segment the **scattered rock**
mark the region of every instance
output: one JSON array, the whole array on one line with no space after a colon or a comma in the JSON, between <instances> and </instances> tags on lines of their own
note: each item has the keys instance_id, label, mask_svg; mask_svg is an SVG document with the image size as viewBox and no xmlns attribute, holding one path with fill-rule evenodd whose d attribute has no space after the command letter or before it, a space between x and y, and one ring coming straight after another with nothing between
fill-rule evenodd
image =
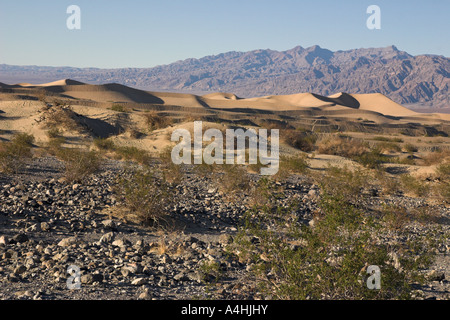
<instances>
[{"instance_id":1,"label":"scattered rock","mask_svg":"<svg viewBox=\"0 0 450 320\"><path fill-rule=\"evenodd\" d=\"M18 234L17 234L11 238L11 242L14 243L23 243L28 241L29 239L27 235L22 233Z\"/></svg>"},{"instance_id":2,"label":"scattered rock","mask_svg":"<svg viewBox=\"0 0 450 320\"><path fill-rule=\"evenodd\" d=\"M77 243L77 239L74 237L69 237L61 240L58 244L58 246L63 247L67 247Z\"/></svg>"},{"instance_id":3,"label":"scattered rock","mask_svg":"<svg viewBox=\"0 0 450 320\"><path fill-rule=\"evenodd\" d=\"M0 245L2 245L6 246L8 243L8 238L6 236L2 235L1 237L0 235Z\"/></svg>"},{"instance_id":4,"label":"scattered rock","mask_svg":"<svg viewBox=\"0 0 450 320\"><path fill-rule=\"evenodd\" d=\"M146 283L148 281L144 278L138 278L134 279L131 283L131 284L136 286L140 286Z\"/></svg>"},{"instance_id":5,"label":"scattered rock","mask_svg":"<svg viewBox=\"0 0 450 320\"><path fill-rule=\"evenodd\" d=\"M441 281L445 279L445 275L444 272L436 270L432 270L427 274L427 278L431 281Z\"/></svg>"}]
</instances>

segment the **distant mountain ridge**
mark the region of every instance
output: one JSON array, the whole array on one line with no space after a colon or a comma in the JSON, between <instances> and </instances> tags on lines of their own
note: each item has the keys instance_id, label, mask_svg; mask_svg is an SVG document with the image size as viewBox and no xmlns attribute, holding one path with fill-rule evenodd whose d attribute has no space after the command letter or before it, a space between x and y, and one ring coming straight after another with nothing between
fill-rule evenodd
<instances>
[{"instance_id":1,"label":"distant mountain ridge","mask_svg":"<svg viewBox=\"0 0 450 320\"><path fill-rule=\"evenodd\" d=\"M316 46L305 48L299 46L286 51L258 50L246 52L230 52L208 56L198 59L189 59L151 68L132 68L110 69L59 67L17 66L0 64L0 81L6 83L25 82L42 83L64 78L95 84L114 82L141 89L156 91L171 91L204 94L214 92L229 92L241 97L258 97L268 95L283 95L301 92L313 92L324 96L328 96L338 92L367 93L381 93L401 104L416 104L438 109L450 107L450 59L444 56L430 55L413 56L394 47L357 49L335 52Z\"/></svg>"}]
</instances>

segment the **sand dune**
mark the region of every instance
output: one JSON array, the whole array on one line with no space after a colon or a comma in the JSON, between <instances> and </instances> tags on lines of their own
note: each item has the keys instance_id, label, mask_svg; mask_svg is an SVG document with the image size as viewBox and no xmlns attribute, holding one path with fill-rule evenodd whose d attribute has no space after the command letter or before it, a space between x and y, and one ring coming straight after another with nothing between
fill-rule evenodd
<instances>
[{"instance_id":1,"label":"sand dune","mask_svg":"<svg viewBox=\"0 0 450 320\"><path fill-rule=\"evenodd\" d=\"M218 92L201 96L177 93L144 91L132 88L119 84L92 85L69 79L64 79L48 83L35 85L31 84L19 84L14 87L44 89L54 94L58 94L76 99L89 100L97 102L118 103L139 103L178 106L190 108L198 108L219 109L232 111L253 109L269 111L283 111L318 110L326 113L339 111L340 117L344 117L347 111L349 119L363 117L367 119L371 118L378 123L387 121L393 118L402 118L406 120L417 121L421 119L428 121L450 121L450 115L440 114L421 114L404 107L379 93L361 94L338 93L327 97L312 93L301 93L289 95L267 96L242 99L231 93ZM13 87L5 84L1 84L2 87Z\"/></svg>"},{"instance_id":2,"label":"sand dune","mask_svg":"<svg viewBox=\"0 0 450 320\"><path fill-rule=\"evenodd\" d=\"M210 99L225 100L238 100L242 99L238 97L234 94L230 93L217 92L219 93L214 93L203 95L202 98Z\"/></svg>"},{"instance_id":3,"label":"sand dune","mask_svg":"<svg viewBox=\"0 0 450 320\"><path fill-rule=\"evenodd\" d=\"M364 110L368 110L381 113L385 115L398 117L407 116L413 116L417 115L417 113L398 104L382 94L378 93L372 94L352 94L351 96L355 98L360 104L360 109Z\"/></svg>"}]
</instances>

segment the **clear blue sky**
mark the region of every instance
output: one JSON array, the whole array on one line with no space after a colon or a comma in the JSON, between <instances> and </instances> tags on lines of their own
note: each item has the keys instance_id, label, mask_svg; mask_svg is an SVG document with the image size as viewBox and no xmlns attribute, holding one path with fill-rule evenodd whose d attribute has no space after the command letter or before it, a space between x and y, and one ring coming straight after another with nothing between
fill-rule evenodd
<instances>
[{"instance_id":1,"label":"clear blue sky","mask_svg":"<svg viewBox=\"0 0 450 320\"><path fill-rule=\"evenodd\" d=\"M197 58L229 51L247 51L257 49L287 50L298 45L307 47L317 44L332 51L368 47L382 47L393 45L414 55L423 54L437 54L450 57L450 0L407 1L403 0L318 0L314 1L290 0L133 0L126 1L108 0L1 0L0 5L0 63L23 65L35 65L114 68L125 67L151 67L193 57ZM66 27L67 7L74 4L81 8L81 30L70 30ZM381 30L370 30L366 27L367 7L374 4L381 8Z\"/></svg>"}]
</instances>

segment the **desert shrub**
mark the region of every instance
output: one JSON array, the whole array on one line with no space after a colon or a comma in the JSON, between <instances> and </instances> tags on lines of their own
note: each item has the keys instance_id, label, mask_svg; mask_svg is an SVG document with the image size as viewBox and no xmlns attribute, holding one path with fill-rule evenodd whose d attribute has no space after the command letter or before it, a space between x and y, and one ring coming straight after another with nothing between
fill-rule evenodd
<instances>
[{"instance_id":1,"label":"desert shrub","mask_svg":"<svg viewBox=\"0 0 450 320\"><path fill-rule=\"evenodd\" d=\"M378 184L381 188L381 192L384 194L389 195L393 195L397 193L401 190L401 186L399 182L396 178L396 177L389 175L388 173L381 169L374 171L374 178L378 183Z\"/></svg>"},{"instance_id":2,"label":"desert shrub","mask_svg":"<svg viewBox=\"0 0 450 320\"><path fill-rule=\"evenodd\" d=\"M159 155L160 161L160 166L159 166L164 177L167 181L173 184L180 184L184 175L181 165L174 164L171 158L171 153L172 147L167 147L161 151Z\"/></svg>"},{"instance_id":3,"label":"desert shrub","mask_svg":"<svg viewBox=\"0 0 450 320\"><path fill-rule=\"evenodd\" d=\"M56 155L64 161L65 169L64 178L69 182L83 182L87 178L94 173L98 171L101 164L101 160L97 152L93 151L85 151L77 149L61 148Z\"/></svg>"},{"instance_id":4,"label":"desert shrub","mask_svg":"<svg viewBox=\"0 0 450 320\"><path fill-rule=\"evenodd\" d=\"M368 175L365 171L358 169L352 170L346 167L341 168L337 167L329 167L324 174L316 177L317 182L320 187L331 195L337 197L341 197L347 201L355 202L364 195L361 191L366 187L368 187Z\"/></svg>"},{"instance_id":5,"label":"desert shrub","mask_svg":"<svg viewBox=\"0 0 450 320\"><path fill-rule=\"evenodd\" d=\"M380 167L382 163L384 163L389 162L389 158L383 154L380 148L376 147L369 151L362 154L353 156L352 159L356 161L364 166L368 168L375 169Z\"/></svg>"},{"instance_id":6,"label":"desert shrub","mask_svg":"<svg viewBox=\"0 0 450 320\"><path fill-rule=\"evenodd\" d=\"M399 138L389 138L381 136L377 136L373 138L373 140L378 141L385 142L402 143L403 141L403 139Z\"/></svg>"},{"instance_id":7,"label":"desert shrub","mask_svg":"<svg viewBox=\"0 0 450 320\"><path fill-rule=\"evenodd\" d=\"M281 138L284 142L290 146L305 152L314 151L314 146L317 140L317 135L311 132L308 132L296 130L281 130Z\"/></svg>"},{"instance_id":8,"label":"desert shrub","mask_svg":"<svg viewBox=\"0 0 450 320\"><path fill-rule=\"evenodd\" d=\"M435 188L437 195L447 202L450 202L450 182L448 181L444 181L446 182L442 182L436 185Z\"/></svg>"},{"instance_id":9,"label":"desert shrub","mask_svg":"<svg viewBox=\"0 0 450 320\"><path fill-rule=\"evenodd\" d=\"M9 142L4 142L0 143L0 171L6 173L17 173L22 170L24 166L31 157L32 159L32 148L34 140L34 136L30 134L24 133L15 134Z\"/></svg>"},{"instance_id":10,"label":"desert shrub","mask_svg":"<svg viewBox=\"0 0 450 320\"><path fill-rule=\"evenodd\" d=\"M169 185L164 179L160 178L152 168L148 167L140 168L128 168L126 173L119 178L116 184L115 191L118 195L120 203L133 215L137 216L140 222L147 225L155 226L159 226L168 221L168 207L173 203L173 192Z\"/></svg>"},{"instance_id":11,"label":"desert shrub","mask_svg":"<svg viewBox=\"0 0 450 320\"><path fill-rule=\"evenodd\" d=\"M274 210L265 210L260 207L249 211L239 232L229 250L238 254L240 259L253 263L252 273L257 279L259 292L264 298L285 300L322 299L411 299L412 283L425 281L419 270L429 265L432 260L432 251L425 238L417 238L414 243L387 243L383 239L384 231L382 223L340 198L325 194L320 203L321 212L313 226L303 225L290 214L296 207L295 202L289 207L278 207ZM369 290L366 285L366 270L369 265L378 265L381 270L382 285L380 290ZM395 229L396 233L401 234L402 230Z\"/></svg>"},{"instance_id":12,"label":"desert shrub","mask_svg":"<svg viewBox=\"0 0 450 320\"><path fill-rule=\"evenodd\" d=\"M137 163L144 164L148 164L151 162L152 158L148 152L139 148L130 146L114 146L114 151L117 157L123 160L132 161L139 162Z\"/></svg>"},{"instance_id":13,"label":"desert shrub","mask_svg":"<svg viewBox=\"0 0 450 320\"><path fill-rule=\"evenodd\" d=\"M293 156L280 155L279 162L279 171L275 174L274 178L278 180L283 180L287 178L291 174L304 174L307 170L309 165L306 154L301 154Z\"/></svg>"},{"instance_id":14,"label":"desert shrub","mask_svg":"<svg viewBox=\"0 0 450 320\"><path fill-rule=\"evenodd\" d=\"M422 157L421 162L423 164L427 166L438 164L443 162L446 158L450 157L450 151L448 150L439 150L437 151L428 153L428 154Z\"/></svg>"},{"instance_id":15,"label":"desert shrub","mask_svg":"<svg viewBox=\"0 0 450 320\"><path fill-rule=\"evenodd\" d=\"M419 180L419 179L408 174L402 174L400 177L401 185L402 189L406 191L407 192L419 197L423 197L428 195L430 191L430 189L429 185L424 182Z\"/></svg>"},{"instance_id":16,"label":"desert shrub","mask_svg":"<svg viewBox=\"0 0 450 320\"><path fill-rule=\"evenodd\" d=\"M234 198L232 197L238 196L242 197L242 195L249 192L251 185L251 181L246 169L243 165L231 165L225 164L220 167L221 172L216 172L215 177L216 183L221 191L229 198Z\"/></svg>"},{"instance_id":17,"label":"desert shrub","mask_svg":"<svg viewBox=\"0 0 450 320\"><path fill-rule=\"evenodd\" d=\"M436 191L437 194L441 197L447 201L450 201L450 161L445 162L441 164L442 165L437 166L436 170L437 176L438 174L439 181L435 187Z\"/></svg>"},{"instance_id":18,"label":"desert shrub","mask_svg":"<svg viewBox=\"0 0 450 320\"><path fill-rule=\"evenodd\" d=\"M61 129L57 128L52 128L47 131L47 135L49 139L52 139L60 137L62 134L62 133Z\"/></svg>"},{"instance_id":19,"label":"desert shrub","mask_svg":"<svg viewBox=\"0 0 450 320\"><path fill-rule=\"evenodd\" d=\"M360 141L352 138L338 135L333 135L331 136L327 136L317 142L318 152L324 154L336 155L352 159L361 156L370 150L367 145Z\"/></svg>"},{"instance_id":20,"label":"desert shrub","mask_svg":"<svg viewBox=\"0 0 450 320\"><path fill-rule=\"evenodd\" d=\"M417 152L418 150L419 149L415 146L409 143L407 144L405 144L404 147L405 151L411 153Z\"/></svg>"},{"instance_id":21,"label":"desert shrub","mask_svg":"<svg viewBox=\"0 0 450 320\"><path fill-rule=\"evenodd\" d=\"M171 125L173 122L170 117L160 115L156 112L155 111L151 111L143 114L146 120L146 123L151 131L159 129L165 128Z\"/></svg>"},{"instance_id":22,"label":"desert shrub","mask_svg":"<svg viewBox=\"0 0 450 320\"><path fill-rule=\"evenodd\" d=\"M194 166L194 169L197 174L201 176L208 176L217 172L219 169L217 164L208 164L203 161L202 162L202 163Z\"/></svg>"},{"instance_id":23,"label":"desert shrub","mask_svg":"<svg viewBox=\"0 0 450 320\"><path fill-rule=\"evenodd\" d=\"M214 260L210 261L202 261L199 265L198 269L200 273L201 279L205 284L213 284L218 282L221 278L224 272L219 262Z\"/></svg>"},{"instance_id":24,"label":"desert shrub","mask_svg":"<svg viewBox=\"0 0 450 320\"><path fill-rule=\"evenodd\" d=\"M436 167L436 172L441 180L450 180L450 161L443 163Z\"/></svg>"},{"instance_id":25,"label":"desert shrub","mask_svg":"<svg viewBox=\"0 0 450 320\"><path fill-rule=\"evenodd\" d=\"M115 150L115 146L113 141L109 139L101 138L95 138L94 141L93 140L95 146L100 150L108 151L112 151Z\"/></svg>"},{"instance_id":26,"label":"desert shrub","mask_svg":"<svg viewBox=\"0 0 450 320\"><path fill-rule=\"evenodd\" d=\"M113 104L111 108L111 110L118 112L129 112L129 110L125 107L123 105Z\"/></svg>"},{"instance_id":27,"label":"desert shrub","mask_svg":"<svg viewBox=\"0 0 450 320\"><path fill-rule=\"evenodd\" d=\"M403 164L406 165L415 165L416 163L415 158L411 156L408 156L404 157L393 157L389 159L389 163Z\"/></svg>"},{"instance_id":28,"label":"desert shrub","mask_svg":"<svg viewBox=\"0 0 450 320\"><path fill-rule=\"evenodd\" d=\"M380 142L382 143L378 143L377 146L381 151L386 152L392 153L401 151L401 147L396 143L392 142Z\"/></svg>"},{"instance_id":29,"label":"desert shrub","mask_svg":"<svg viewBox=\"0 0 450 320\"><path fill-rule=\"evenodd\" d=\"M398 206L385 206L382 210L380 214L382 220L389 229L401 230L403 228L410 222L410 218L408 212L404 207Z\"/></svg>"},{"instance_id":30,"label":"desert shrub","mask_svg":"<svg viewBox=\"0 0 450 320\"><path fill-rule=\"evenodd\" d=\"M44 115L45 121L47 128L54 129L60 129L62 128L73 131L81 132L85 130L85 126L81 123L79 114L73 111L71 107L67 106L59 105L52 107L47 110Z\"/></svg>"}]
</instances>

